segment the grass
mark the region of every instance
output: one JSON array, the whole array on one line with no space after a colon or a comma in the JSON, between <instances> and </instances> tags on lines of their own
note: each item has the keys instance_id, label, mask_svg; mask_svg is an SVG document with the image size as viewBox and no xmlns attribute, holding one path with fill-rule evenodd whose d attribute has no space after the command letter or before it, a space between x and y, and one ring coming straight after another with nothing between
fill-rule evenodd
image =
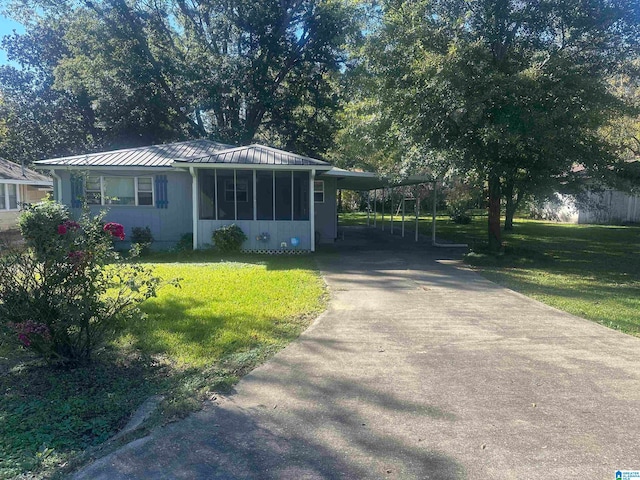
<instances>
[{"instance_id":1,"label":"grass","mask_svg":"<svg viewBox=\"0 0 640 480\"><path fill-rule=\"evenodd\" d=\"M445 216L438 216L437 224L438 239L468 243L473 251L466 257L466 261L486 277L500 284L557 308L635 336L640 336L640 226L616 226L563 224L521 219L517 219L512 232L506 232L503 238L505 249L501 255L489 255L484 250L486 234L486 217L474 217L472 223L465 225L456 225ZM366 216L362 214L346 214L341 219L342 224L366 224ZM421 234L431 234L431 218L423 217L419 222Z\"/></svg>"},{"instance_id":2,"label":"grass","mask_svg":"<svg viewBox=\"0 0 640 480\"><path fill-rule=\"evenodd\" d=\"M244 255L226 262L206 251L180 255L160 254L146 259L164 279L181 278L180 287L164 286L156 298L148 300L142 307L148 318L129 326L128 330L89 366L70 370L55 369L41 365L26 355L10 351L7 345L0 345L0 479L28 475L30 479L62 475L93 453L106 440L123 427L132 412L150 395L162 394L165 398L152 422L163 423L182 416L200 407L203 400L215 392L228 390L239 378L294 339L325 306L324 286L311 257L269 257Z\"/></svg>"}]
</instances>

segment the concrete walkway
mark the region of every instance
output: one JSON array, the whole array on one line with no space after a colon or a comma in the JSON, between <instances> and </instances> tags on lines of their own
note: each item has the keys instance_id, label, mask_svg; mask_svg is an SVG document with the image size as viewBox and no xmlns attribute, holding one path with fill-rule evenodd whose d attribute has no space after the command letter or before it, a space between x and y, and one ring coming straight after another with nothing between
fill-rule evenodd
<instances>
[{"instance_id":1,"label":"concrete walkway","mask_svg":"<svg viewBox=\"0 0 640 480\"><path fill-rule=\"evenodd\" d=\"M459 266L450 251L413 247L410 243L374 251L367 246L366 235L345 248L319 256L332 296L329 310L293 344L238 383L236 392L183 421L164 427L86 468L75 478L88 479L360 479L614 479L616 469L640 469L640 340L558 311L500 287Z\"/></svg>"}]
</instances>

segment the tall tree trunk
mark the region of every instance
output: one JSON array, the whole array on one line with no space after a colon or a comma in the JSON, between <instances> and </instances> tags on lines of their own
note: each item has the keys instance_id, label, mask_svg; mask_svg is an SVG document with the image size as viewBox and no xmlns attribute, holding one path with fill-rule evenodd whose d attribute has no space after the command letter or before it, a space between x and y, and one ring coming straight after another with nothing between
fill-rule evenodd
<instances>
[{"instance_id":1,"label":"tall tree trunk","mask_svg":"<svg viewBox=\"0 0 640 480\"><path fill-rule=\"evenodd\" d=\"M499 251L502 245L501 239L500 216L500 210L501 188L499 175L490 172L488 180L488 236L489 250L493 252Z\"/></svg>"},{"instance_id":2,"label":"tall tree trunk","mask_svg":"<svg viewBox=\"0 0 640 480\"><path fill-rule=\"evenodd\" d=\"M505 217L504 228L505 231L509 231L513 230L513 218L518 204L514 201L514 181L513 177L507 177L504 190L504 194L506 201Z\"/></svg>"}]
</instances>

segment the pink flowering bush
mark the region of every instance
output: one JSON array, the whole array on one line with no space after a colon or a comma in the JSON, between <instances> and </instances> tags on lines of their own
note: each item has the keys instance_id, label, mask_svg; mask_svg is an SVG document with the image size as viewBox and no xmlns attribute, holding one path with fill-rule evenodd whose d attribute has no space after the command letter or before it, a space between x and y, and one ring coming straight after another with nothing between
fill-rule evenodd
<instances>
[{"instance_id":1,"label":"pink flowering bush","mask_svg":"<svg viewBox=\"0 0 640 480\"><path fill-rule=\"evenodd\" d=\"M121 241L125 239L124 227L117 223L111 222L106 224L105 224L103 228L104 231L109 233L114 237L118 237Z\"/></svg>"},{"instance_id":2,"label":"pink flowering bush","mask_svg":"<svg viewBox=\"0 0 640 480\"><path fill-rule=\"evenodd\" d=\"M124 240L124 228L119 223L103 223L103 214L92 216L86 211L78 221L70 219L67 207L52 201L46 201L29 207L21 216L19 223L27 249L6 254L0 258L0 326L8 337L14 339L17 346L31 350L50 363L77 364L90 360L92 354L121 329L125 322L143 318L138 305L147 298L155 296L160 281L149 268L131 261L124 261L114 249L114 239Z\"/></svg>"}]
</instances>

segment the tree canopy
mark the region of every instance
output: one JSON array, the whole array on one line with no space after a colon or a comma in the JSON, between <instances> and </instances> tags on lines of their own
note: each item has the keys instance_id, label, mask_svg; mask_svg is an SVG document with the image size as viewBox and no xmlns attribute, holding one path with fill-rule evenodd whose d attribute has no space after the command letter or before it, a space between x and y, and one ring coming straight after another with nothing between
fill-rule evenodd
<instances>
[{"instance_id":1,"label":"tree canopy","mask_svg":"<svg viewBox=\"0 0 640 480\"><path fill-rule=\"evenodd\" d=\"M574 165L583 165L590 175L598 177L610 171L621 158L615 144L602 135L602 127L633 110L630 102L611 88L611 79L624 72L636 75L631 60L638 58L638 3L625 0L547 0L532 2L505 0L421 0L409 2L390 0L384 2L382 19L372 35L363 59L376 82L369 94L379 105L380 121L412 147L412 156L421 155L425 164L480 174L488 182L490 241L494 247L500 244L500 200L504 197L512 201L518 190L529 191L555 182L555 186L569 181Z\"/></svg>"},{"instance_id":2,"label":"tree canopy","mask_svg":"<svg viewBox=\"0 0 640 480\"><path fill-rule=\"evenodd\" d=\"M0 66L1 115L0 154L18 160L203 137L239 144L260 141L311 155L328 154L344 166L355 165L391 173L452 172L483 178L488 194L490 243L499 246L501 201L506 201L506 228L521 198L573 186L577 165L590 179L599 180L619 172L638 151L638 86L640 7L637 0L381 0L56 0L5 0L7 11L26 25L26 34L6 36L1 42L11 59L23 67Z\"/></svg>"},{"instance_id":3,"label":"tree canopy","mask_svg":"<svg viewBox=\"0 0 640 480\"><path fill-rule=\"evenodd\" d=\"M45 0L10 0L8 11L26 24L26 34L6 36L3 43L10 59L23 65L21 70L6 65L0 68L0 89L6 98L7 118L13 118L13 131L28 132L25 147L33 149L32 157L68 153L54 144L57 138L70 150L132 146L188 138L211 137L221 141L243 144L259 139L308 154L323 153L329 146L336 128L334 118L341 101L337 84L344 60L343 47L350 36L357 35L351 2L338 0L128 0L61 0L53 3ZM16 157L23 155L13 139L2 149ZM77 133L44 131L43 127L70 129ZM36 115L39 105L54 119Z\"/></svg>"}]
</instances>

